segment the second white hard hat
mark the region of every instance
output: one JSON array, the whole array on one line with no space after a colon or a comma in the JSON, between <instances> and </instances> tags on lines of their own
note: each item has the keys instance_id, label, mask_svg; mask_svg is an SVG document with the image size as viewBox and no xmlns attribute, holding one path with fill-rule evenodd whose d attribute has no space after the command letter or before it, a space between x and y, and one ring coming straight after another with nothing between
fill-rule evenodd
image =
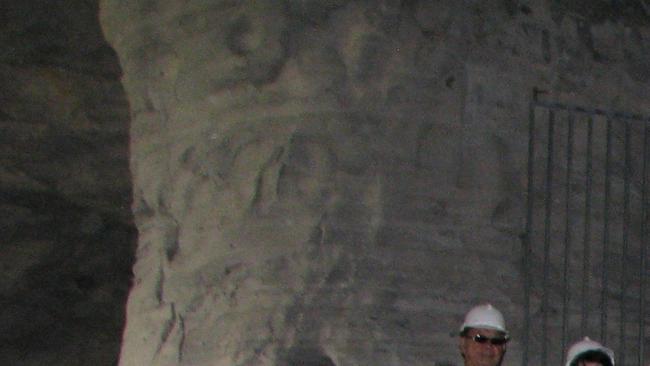
<instances>
[{"instance_id":1,"label":"second white hard hat","mask_svg":"<svg viewBox=\"0 0 650 366\"><path fill-rule=\"evenodd\" d=\"M612 366L616 365L615 364L614 352L610 349L604 346L598 342L590 339L589 337L585 337L584 339L573 344L569 349L567 355L567 361L565 366L570 366L573 361L579 356L587 352L594 351L600 352L606 355L610 359Z\"/></svg>"},{"instance_id":2,"label":"second white hard hat","mask_svg":"<svg viewBox=\"0 0 650 366\"><path fill-rule=\"evenodd\" d=\"M507 330L506 330L504 318L500 311L495 308L490 304L484 304L473 307L466 315L464 321L460 328L461 334L469 328L479 328L496 330L502 332L507 336L508 334Z\"/></svg>"}]
</instances>

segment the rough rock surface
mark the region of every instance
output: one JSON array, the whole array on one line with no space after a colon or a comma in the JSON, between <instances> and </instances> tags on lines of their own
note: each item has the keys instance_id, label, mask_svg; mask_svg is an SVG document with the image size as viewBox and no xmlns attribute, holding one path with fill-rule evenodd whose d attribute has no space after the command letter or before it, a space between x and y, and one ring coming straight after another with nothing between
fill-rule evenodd
<instances>
[{"instance_id":1,"label":"rough rock surface","mask_svg":"<svg viewBox=\"0 0 650 366\"><path fill-rule=\"evenodd\" d=\"M100 13L103 30L119 56L131 109L131 164L134 186L134 215L140 232L134 286L129 299L121 365L459 365L456 341L450 336L471 304L488 300L504 311L514 333L506 365L520 364L522 350L523 275L521 235L524 231L528 105L534 88L544 91L544 99L637 112L648 111L648 20L636 1L618 8L603 0L592 6L578 1L227 1L103 0ZM539 270L540 254L535 250L531 266ZM533 291L531 301L538 312L540 294Z\"/></svg>"},{"instance_id":2,"label":"rough rock surface","mask_svg":"<svg viewBox=\"0 0 650 366\"><path fill-rule=\"evenodd\" d=\"M98 3L91 1L28 1L0 3L0 182L0 364L25 366L34 365L111 365L117 362L135 247L135 231L130 209L131 187L128 165L128 104L119 80L120 70L115 53L103 38L98 20Z\"/></svg>"},{"instance_id":3,"label":"rough rock surface","mask_svg":"<svg viewBox=\"0 0 650 366\"><path fill-rule=\"evenodd\" d=\"M126 364L291 364L308 365L459 364L455 342L449 335L471 303L490 300L505 311L514 335L506 362L519 365L523 339L524 274L531 273L532 364L539 364L542 301L548 299L550 364L559 364L563 279L563 141L567 139L566 115L558 114L553 221L548 289L544 290L544 174L538 170L534 192L536 213L530 264L525 267L522 246L526 180L527 104L535 87L542 99L647 114L648 52L648 10L642 1L330 1L105 1L104 26L121 57L134 116L132 169L138 178L136 212L141 233L137 285L132 296L122 362ZM98 23L98 1L27 0L0 4L0 147L0 265L3 275L0 288L0 365L111 365L116 363L132 262L134 234L129 210L131 183L127 169L128 109L115 52L104 42ZM640 127L631 126L633 149L628 171L622 146L627 132L617 123L614 132L611 220L613 245L605 252L593 245L591 265L581 269L586 143L586 119L577 120L572 209L574 244L570 252L570 338L580 337L582 278L589 278L588 293L598 296L602 267L608 270L609 344L634 365L637 349L639 243L642 239ZM604 118L595 119L593 228L595 238L603 226ZM631 176L632 213L627 254L621 244L626 170ZM539 109L536 166L543 169L546 160L544 143L547 114ZM598 333L599 304L589 303L588 332ZM621 305L626 315L625 347L619 346Z\"/></svg>"}]
</instances>

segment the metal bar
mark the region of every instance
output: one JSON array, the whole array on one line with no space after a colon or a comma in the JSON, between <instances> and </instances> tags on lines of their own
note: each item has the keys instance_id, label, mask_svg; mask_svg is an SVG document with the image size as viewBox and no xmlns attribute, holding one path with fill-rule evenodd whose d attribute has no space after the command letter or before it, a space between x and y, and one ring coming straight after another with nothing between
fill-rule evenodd
<instances>
[{"instance_id":1,"label":"metal bar","mask_svg":"<svg viewBox=\"0 0 650 366\"><path fill-rule=\"evenodd\" d=\"M640 245L640 256L641 256L639 272L640 284L639 304L640 314L639 325L638 344L639 356L638 358L640 366L644 365L645 339L645 331L646 309L645 298L647 251L646 244L648 235L647 226L648 217L647 192L648 154L649 137L650 135L650 129L647 123L644 126L643 156L642 183L642 237Z\"/></svg>"},{"instance_id":2,"label":"metal bar","mask_svg":"<svg viewBox=\"0 0 650 366\"><path fill-rule=\"evenodd\" d=\"M620 304L620 347L619 352L620 364L625 365L625 345L626 313L625 308L627 292L627 273L626 269L629 243L630 207L630 186L631 162L630 126L628 121L624 121L625 129L625 158L624 181L623 234L623 242L621 266L621 281Z\"/></svg>"},{"instance_id":3,"label":"metal bar","mask_svg":"<svg viewBox=\"0 0 650 366\"><path fill-rule=\"evenodd\" d=\"M607 260L609 253L609 237L610 233L609 222L610 197L611 191L611 181L610 177L611 173L612 135L612 118L607 118L606 139L605 184L603 216L603 243L602 276L601 280L602 284L601 297L601 301L600 338L602 342L607 343L607 329L608 315L607 302L608 280Z\"/></svg>"},{"instance_id":4,"label":"metal bar","mask_svg":"<svg viewBox=\"0 0 650 366\"><path fill-rule=\"evenodd\" d=\"M588 335L595 330L595 320L589 316L599 307L600 312L600 339L605 345L617 343L618 365L633 362L640 366L648 362L645 354L648 348L645 344L650 306L647 300L648 287L650 283L650 247L647 243L650 239L650 210L648 178L650 166L650 117L634 114L538 101L535 95L529 106L529 139L528 184L526 234L522 241L524 249L524 306L523 365L528 366L533 345L529 345L531 337L533 318L531 306L531 296L533 285L533 265L532 249L536 241L543 240L543 272L540 315L541 321L541 354L536 353L542 365L548 364L551 343L548 339L552 320L550 302L550 281L551 265L556 259L551 259L552 232L557 232L561 224L552 222L554 211L553 205L555 173L556 165L566 163L564 195L564 268L562 295L562 349L565 349L574 327L571 321L571 302L581 301L581 335ZM586 158L583 247L582 280L576 286L582 286L580 295L574 294L575 288L569 278L576 269L572 268L571 251L576 249L576 238L572 228L576 223L571 211L577 209L571 196L576 194L571 181L575 176L576 137L575 124L584 117L588 123ZM535 124L540 117L539 110L548 112L548 140L546 158L543 237L534 238L534 220L542 219L534 208L535 176ZM599 142L594 140L594 126L600 122L598 116L604 116L606 121L606 140L602 238L595 237L592 227L594 198L594 176L601 173L595 168L594 149ZM632 214L637 215L631 188L636 186L632 152L637 140L632 141L632 128L636 122L644 122L643 143L643 162L640 192L642 222L639 252L630 253L632 243L636 244L636 237L632 235ZM625 133L624 144L623 201L613 200L616 159L621 160L623 154L616 154L614 127L619 122L624 122ZM615 244L617 253L621 252L621 273L619 291L615 297L620 301L620 316L616 324L609 324L612 291L610 287L612 266L612 248ZM566 160L556 161L557 149L554 144L558 114L563 110L568 113ZM602 242L600 307L594 301L592 267L594 263L592 238ZM638 313L633 315L627 313L638 306L631 304L629 294L634 286L636 293L636 276L632 276L634 269L626 267L628 257L640 254L639 268L639 292ZM622 204L622 240L612 240L612 229L620 227L619 221L611 222L612 207L618 207ZM638 328L626 335L629 324L638 316ZM615 340L609 326L618 326L619 340ZM635 359L634 354L624 352L633 350L638 352ZM632 338L634 332L638 337L635 342Z\"/></svg>"},{"instance_id":5,"label":"metal bar","mask_svg":"<svg viewBox=\"0 0 650 366\"><path fill-rule=\"evenodd\" d=\"M592 154L593 146L593 118L589 117L587 121L588 126L587 143L587 154L585 186L585 205L583 243L583 269L581 303L582 301L581 334L586 334L587 328L587 324L589 313L589 274L591 266L590 253L591 218L592 183L592 170L593 158Z\"/></svg>"},{"instance_id":6,"label":"metal bar","mask_svg":"<svg viewBox=\"0 0 650 366\"><path fill-rule=\"evenodd\" d=\"M573 156L574 134L574 130L575 116L571 111L568 118L568 130L566 154L567 156L566 167L565 204L565 227L564 250L564 266L563 279L564 283L563 296L562 319L562 350L566 349L568 338L568 319L570 294L569 281L570 251L572 241L571 230L572 232L571 207L571 180L573 173Z\"/></svg>"},{"instance_id":7,"label":"metal bar","mask_svg":"<svg viewBox=\"0 0 650 366\"><path fill-rule=\"evenodd\" d=\"M542 346L541 361L542 365L546 365L548 353L547 350L548 346L547 342L548 328L548 311L549 285L548 283L550 263L550 236L553 195L552 184L553 186L553 173L554 135L555 115L553 110L550 109L548 119L548 133L547 156L545 191L545 210L544 233L544 253L543 276L542 310Z\"/></svg>"},{"instance_id":8,"label":"metal bar","mask_svg":"<svg viewBox=\"0 0 650 366\"><path fill-rule=\"evenodd\" d=\"M531 322L530 317L530 297L531 291L530 286L530 256L532 232L533 218L534 191L533 186L534 177L535 133L535 122L534 103L529 104L529 132L528 151L527 182L527 203L526 224L523 253L524 297L524 329L522 342L523 348L522 365L527 366L529 349L528 343L530 326Z\"/></svg>"},{"instance_id":9,"label":"metal bar","mask_svg":"<svg viewBox=\"0 0 650 366\"><path fill-rule=\"evenodd\" d=\"M588 108L580 106L573 106L555 102L535 101L533 106L545 108L552 110L562 110L573 111L579 113L583 113L592 116L602 116L618 118L629 120L645 122L649 120L649 117L638 114L633 114L617 111L608 111L596 108Z\"/></svg>"}]
</instances>

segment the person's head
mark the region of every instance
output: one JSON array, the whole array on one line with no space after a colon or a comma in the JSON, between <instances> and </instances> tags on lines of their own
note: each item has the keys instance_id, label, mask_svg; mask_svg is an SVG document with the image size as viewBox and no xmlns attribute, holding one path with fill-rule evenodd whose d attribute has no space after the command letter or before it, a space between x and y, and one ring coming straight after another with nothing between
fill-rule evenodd
<instances>
[{"instance_id":1,"label":"person's head","mask_svg":"<svg viewBox=\"0 0 650 366\"><path fill-rule=\"evenodd\" d=\"M614 352L610 349L597 342L592 340L589 337L585 337L584 339L573 344L569 349L567 353L567 361L565 366L615 366Z\"/></svg>"},{"instance_id":2,"label":"person's head","mask_svg":"<svg viewBox=\"0 0 650 366\"><path fill-rule=\"evenodd\" d=\"M505 327L505 322L501 312L489 304L485 304L474 307L466 314L465 319L460 329L459 348L462 356L464 360L465 366L500 366L506 351L506 345L509 339L508 333Z\"/></svg>"}]
</instances>

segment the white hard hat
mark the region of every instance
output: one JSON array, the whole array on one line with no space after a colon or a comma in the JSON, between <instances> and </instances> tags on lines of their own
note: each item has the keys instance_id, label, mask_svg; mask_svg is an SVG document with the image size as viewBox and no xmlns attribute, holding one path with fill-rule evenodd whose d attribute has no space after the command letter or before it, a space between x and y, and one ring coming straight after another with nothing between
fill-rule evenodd
<instances>
[{"instance_id":1,"label":"white hard hat","mask_svg":"<svg viewBox=\"0 0 650 366\"><path fill-rule=\"evenodd\" d=\"M579 356L587 352L591 351L595 351L600 352L606 355L610 359L612 366L615 366L614 352L610 349L604 346L598 342L592 340L588 337L585 337L584 339L573 344L569 349L567 355L567 359L566 366L570 366L573 361Z\"/></svg>"},{"instance_id":2,"label":"white hard hat","mask_svg":"<svg viewBox=\"0 0 650 366\"><path fill-rule=\"evenodd\" d=\"M484 304L473 307L466 315L464 321L460 328L461 334L469 328L476 328L493 329L505 333L506 337L508 333L505 326L504 318L500 311L495 308L490 304Z\"/></svg>"}]
</instances>

